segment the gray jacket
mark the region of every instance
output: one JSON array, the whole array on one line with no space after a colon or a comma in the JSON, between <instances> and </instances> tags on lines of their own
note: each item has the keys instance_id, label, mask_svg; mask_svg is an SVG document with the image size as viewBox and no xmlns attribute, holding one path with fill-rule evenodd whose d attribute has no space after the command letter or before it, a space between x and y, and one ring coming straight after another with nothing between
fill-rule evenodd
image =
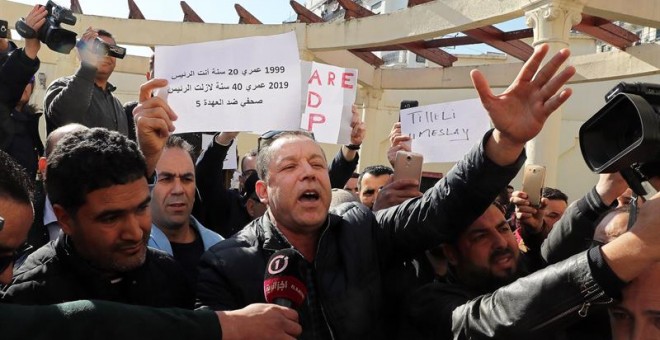
<instances>
[{"instance_id":1,"label":"gray jacket","mask_svg":"<svg viewBox=\"0 0 660 340\"><path fill-rule=\"evenodd\" d=\"M76 74L55 80L48 88L44 101L44 107L48 134L59 127L71 123L78 123L91 128L96 127L102 127L128 135L129 123L120 101L111 93L116 89L112 84L108 83L105 90L95 85L94 79L96 74L96 68L92 66L82 63Z\"/></svg>"}]
</instances>

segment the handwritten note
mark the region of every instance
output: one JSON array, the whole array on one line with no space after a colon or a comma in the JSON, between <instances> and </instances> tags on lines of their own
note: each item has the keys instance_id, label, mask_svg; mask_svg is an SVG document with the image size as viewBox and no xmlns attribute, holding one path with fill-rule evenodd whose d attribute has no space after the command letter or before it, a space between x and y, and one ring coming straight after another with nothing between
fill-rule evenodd
<instances>
[{"instance_id":1,"label":"handwritten note","mask_svg":"<svg viewBox=\"0 0 660 340\"><path fill-rule=\"evenodd\" d=\"M443 162L455 162L459 160L482 138L484 133L490 129L490 120L479 99L465 100L417 107L401 110L400 117L402 133L410 135L412 139L412 150L419 153L424 154L424 163Z\"/></svg>"},{"instance_id":2,"label":"handwritten note","mask_svg":"<svg viewBox=\"0 0 660 340\"><path fill-rule=\"evenodd\" d=\"M233 169L237 169L237 140L236 139L232 145L229 148L223 163L223 170ZM214 137L214 134L202 134L202 151L204 151L208 148Z\"/></svg>"},{"instance_id":3,"label":"handwritten note","mask_svg":"<svg viewBox=\"0 0 660 340\"><path fill-rule=\"evenodd\" d=\"M303 115L299 127L313 132L317 141L328 143L343 144L350 144L351 124L352 114L351 109L357 95L357 70L344 68L313 62L303 62L303 87L307 89L304 94L304 106Z\"/></svg>"},{"instance_id":4,"label":"handwritten note","mask_svg":"<svg viewBox=\"0 0 660 340\"><path fill-rule=\"evenodd\" d=\"M169 80L168 102L179 117L175 124L177 133L208 131L260 131L276 129L286 130L297 129L300 121L300 65L296 37L294 32L279 35L255 37L173 46L157 46L155 54L155 76Z\"/></svg>"}]
</instances>

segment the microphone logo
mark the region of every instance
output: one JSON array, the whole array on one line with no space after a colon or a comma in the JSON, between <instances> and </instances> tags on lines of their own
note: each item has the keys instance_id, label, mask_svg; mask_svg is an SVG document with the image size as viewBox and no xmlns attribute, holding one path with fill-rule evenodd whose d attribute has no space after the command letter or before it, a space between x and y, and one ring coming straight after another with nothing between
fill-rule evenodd
<instances>
[{"instance_id":1,"label":"microphone logo","mask_svg":"<svg viewBox=\"0 0 660 340\"><path fill-rule=\"evenodd\" d=\"M286 269L288 265L289 259L289 257L285 255L281 254L273 257L270 261L267 269L269 274L271 275L275 275L280 273Z\"/></svg>"}]
</instances>

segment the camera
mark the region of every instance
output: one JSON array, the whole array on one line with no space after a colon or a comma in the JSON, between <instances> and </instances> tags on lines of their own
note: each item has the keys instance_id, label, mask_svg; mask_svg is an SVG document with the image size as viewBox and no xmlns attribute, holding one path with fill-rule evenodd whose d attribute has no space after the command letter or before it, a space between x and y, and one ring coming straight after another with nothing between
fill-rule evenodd
<instances>
[{"instance_id":1,"label":"camera","mask_svg":"<svg viewBox=\"0 0 660 340\"><path fill-rule=\"evenodd\" d=\"M16 29L21 36L27 39L37 38L52 50L61 53L68 54L76 43L76 33L59 27L62 23L70 25L75 25L77 19L70 10L59 5L49 0L46 5L47 12L46 21L37 33L31 27L30 28L22 17L16 24Z\"/></svg>"},{"instance_id":2,"label":"camera","mask_svg":"<svg viewBox=\"0 0 660 340\"><path fill-rule=\"evenodd\" d=\"M123 59L126 53L126 49L122 47L116 45L112 45L108 44L100 38L98 37L90 43L91 44L90 48L91 52L99 56L104 56L106 55L112 57ZM81 41L78 42L81 46L85 44Z\"/></svg>"},{"instance_id":3,"label":"camera","mask_svg":"<svg viewBox=\"0 0 660 340\"><path fill-rule=\"evenodd\" d=\"M9 27L8 26L8 22L4 20L0 20L0 38L7 38L8 36Z\"/></svg>"},{"instance_id":4,"label":"camera","mask_svg":"<svg viewBox=\"0 0 660 340\"><path fill-rule=\"evenodd\" d=\"M660 84L640 83L629 83L621 82L605 95L606 105L582 125L579 132L579 136L581 151L587 165L591 170L597 173L607 173L620 172L634 191L640 195L646 195L639 187L650 178L660 176Z\"/></svg>"}]
</instances>

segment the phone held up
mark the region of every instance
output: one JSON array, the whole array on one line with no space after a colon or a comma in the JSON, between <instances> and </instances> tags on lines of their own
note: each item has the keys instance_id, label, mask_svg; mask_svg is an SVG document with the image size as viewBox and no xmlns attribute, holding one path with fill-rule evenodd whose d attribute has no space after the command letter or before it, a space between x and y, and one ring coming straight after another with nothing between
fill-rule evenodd
<instances>
[{"instance_id":1,"label":"phone held up","mask_svg":"<svg viewBox=\"0 0 660 340\"><path fill-rule=\"evenodd\" d=\"M421 182L423 160L423 156L418 153L403 151L398 151L396 155L394 166L394 172L393 179L394 181L402 179L412 179Z\"/></svg>"},{"instance_id":2,"label":"phone held up","mask_svg":"<svg viewBox=\"0 0 660 340\"><path fill-rule=\"evenodd\" d=\"M524 167L523 181L522 186L522 191L528 195L528 199L531 205L535 207L540 206L542 194L542 189L544 184L546 169L544 166L540 165L529 164Z\"/></svg>"}]
</instances>

